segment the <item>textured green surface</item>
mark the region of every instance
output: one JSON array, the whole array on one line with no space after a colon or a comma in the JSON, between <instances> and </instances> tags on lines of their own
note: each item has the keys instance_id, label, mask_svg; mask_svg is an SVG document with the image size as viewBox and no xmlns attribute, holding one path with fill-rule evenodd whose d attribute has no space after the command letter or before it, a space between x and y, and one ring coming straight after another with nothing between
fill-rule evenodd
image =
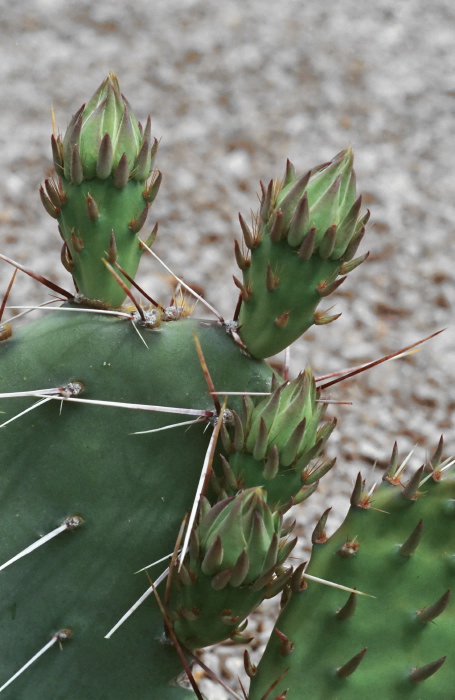
<instances>
[{"instance_id":1,"label":"textured green surface","mask_svg":"<svg viewBox=\"0 0 455 700\"><path fill-rule=\"evenodd\" d=\"M276 626L295 644L294 651L285 657L280 652L279 638L274 633L251 686L251 700L259 700L277 677L290 668L271 694L272 699L289 687L287 700L362 700L369 698L427 700L448 700L454 696L455 680L454 645L455 609L452 599L445 611L433 621L423 624L416 619L416 612L436 602L455 583L455 481L449 480L435 485L430 478L421 488L422 495L416 501L403 499L400 487L384 483L374 497L370 509L352 508L342 526L325 544L315 545L307 573L364 591L376 598L358 597L356 612L346 621L337 620L336 613L346 602L348 594L310 581L306 590L293 595L281 614ZM415 685L409 678L410 671L447 655L446 663L430 678ZM404 558L398 551L422 518L424 534L413 556ZM337 677L336 670L365 648L367 652L356 671L343 681ZM358 551L351 556L341 556L339 551L346 543L356 540Z\"/></svg>"},{"instance_id":2,"label":"textured green surface","mask_svg":"<svg viewBox=\"0 0 455 700\"><path fill-rule=\"evenodd\" d=\"M94 180L75 185L63 180L63 188L67 198L58 219L62 233L70 251L74 267L72 274L78 289L88 299L99 300L113 307L119 306L125 298L125 293L102 262L108 255L112 230L115 235L118 254L117 262L132 278L136 274L142 252L137 235L130 230L129 226L131 222L140 216L146 203L142 195L144 184L131 179L123 189L117 190L109 177L106 181ZM99 210L99 218L94 221L89 219L86 202L88 193L94 199ZM82 242L83 248L79 251L75 248L72 234Z\"/></svg>"},{"instance_id":3,"label":"textured green surface","mask_svg":"<svg viewBox=\"0 0 455 700\"><path fill-rule=\"evenodd\" d=\"M169 691L167 683L181 668L175 650L158 642L164 628L152 596L108 641L103 637L149 586L146 574L133 575L137 570L172 551L183 514L190 508L210 434L203 424L149 435L131 435L132 431L145 430L188 419L188 416L65 403L50 401L0 429L1 470L0 475L0 564L60 524L70 515L80 515L84 521L80 529L62 534L1 572L0 685L6 681L61 628L72 628L74 637L60 649L53 647L4 692L5 699L44 700L174 698L184 691ZM81 381L86 388L80 398L88 398L209 409L213 407L198 359L193 334L196 330L215 385L238 390L268 390L270 383L271 369L246 357L219 324L189 319L163 324L158 330L140 330L149 347L145 347L129 320L97 315L57 311L16 331L10 339L0 344L0 393L63 386L72 381ZM0 399L3 421L34 403L34 398ZM150 572L156 578L163 568L159 566Z\"/></svg>"}]
</instances>

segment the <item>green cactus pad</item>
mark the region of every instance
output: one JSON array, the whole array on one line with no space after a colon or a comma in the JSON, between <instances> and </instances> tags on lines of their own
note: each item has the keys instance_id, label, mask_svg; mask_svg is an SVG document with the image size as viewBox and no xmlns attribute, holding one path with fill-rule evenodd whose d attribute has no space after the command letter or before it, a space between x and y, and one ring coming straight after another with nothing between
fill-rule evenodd
<instances>
[{"instance_id":1,"label":"green cactus pad","mask_svg":"<svg viewBox=\"0 0 455 700\"><path fill-rule=\"evenodd\" d=\"M294 645L292 653L284 655L278 633L272 634L268 648L251 683L250 700L259 700L282 672L283 677L274 689L272 698L289 689L286 698L316 700L363 700L368 697L394 699L445 700L453 696L455 674L453 634L455 609L448 590L453 586L455 578L455 480L439 481L440 473L436 471L420 486L423 474L420 469L417 477L404 488L395 481L395 485L384 483L371 498L354 490L353 504L341 528L323 544L316 544L306 573L362 591L374 597L353 595L309 580L306 589L293 594L277 621L276 629Z\"/></svg>"},{"instance_id":2,"label":"green cactus pad","mask_svg":"<svg viewBox=\"0 0 455 700\"><path fill-rule=\"evenodd\" d=\"M261 208L256 218L253 232L241 221L245 244L250 253L248 258L236 245L237 261L243 272L243 282L235 281L240 290L242 302L238 319L240 335L251 355L261 358L268 357L286 348L314 324L321 325L337 318L316 310L321 300L337 288L344 279L337 276L344 275L363 261L364 257L349 263L362 238L367 217L359 218L361 198L356 199L352 150L347 149L336 156L333 161L311 171L298 180L289 162L284 182L271 181L267 190L263 189Z\"/></svg>"},{"instance_id":3,"label":"green cactus pad","mask_svg":"<svg viewBox=\"0 0 455 700\"><path fill-rule=\"evenodd\" d=\"M182 667L174 648L159 641L165 627L152 595L108 640L105 635L149 587L147 575L133 573L172 551L183 515L191 506L211 431L205 423L146 435L132 434L192 418L188 416L118 408L49 400L0 429L2 507L0 514L0 566L36 540L60 526L70 515L83 518L83 524L72 532L64 532L1 571L0 687L60 629L71 628L72 639L48 651L4 691L4 698L74 700L177 698L185 693L167 685ZM65 387L72 382L84 385L80 398L213 410L193 338L196 332L215 383L236 390L269 390L271 368L246 356L219 323L189 319L164 323L156 329L139 328L147 348L128 319L91 313L59 310L14 332L12 336L0 344L0 393ZM35 397L0 398L0 422L7 421L39 400ZM164 564L149 571L156 579ZM240 410L239 400L232 399L232 408Z\"/></svg>"}]
</instances>

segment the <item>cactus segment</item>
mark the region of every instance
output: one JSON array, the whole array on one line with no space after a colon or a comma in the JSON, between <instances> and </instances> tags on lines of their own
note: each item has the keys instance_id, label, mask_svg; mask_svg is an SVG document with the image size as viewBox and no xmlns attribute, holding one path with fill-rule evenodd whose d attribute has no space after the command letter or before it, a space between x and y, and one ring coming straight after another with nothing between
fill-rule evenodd
<instances>
[{"instance_id":1,"label":"cactus segment","mask_svg":"<svg viewBox=\"0 0 455 700\"><path fill-rule=\"evenodd\" d=\"M111 73L101 85L91 100L75 114L63 138L53 135L52 140L56 180L46 180L45 187L39 190L45 210L58 221L61 233L66 245L63 263L73 277L75 285L82 299L100 307L119 307L125 298L125 293L104 267L102 261L108 254L112 231L115 236L119 264L132 278L136 273L142 252L137 233L143 228L151 205L157 194L161 181L161 174L155 174L149 181L157 148L157 140L152 143L149 118L143 133L120 89L116 76Z\"/></svg>"},{"instance_id":2,"label":"cactus segment","mask_svg":"<svg viewBox=\"0 0 455 700\"><path fill-rule=\"evenodd\" d=\"M71 627L73 636L60 653L57 644L18 677L4 692L5 698L70 700L108 697L114 700L195 697L168 684L182 667L173 647L162 643L163 621L152 595L108 640L103 638L149 587L147 575L133 573L172 551L182 517L191 505L210 434L205 423L168 431L139 435L132 434L177 422L174 415L73 402L78 398L146 405L151 404L214 411L193 339L196 331L214 382L219 386L232 381L233 390L265 391L270 385L272 369L245 356L220 324L186 318L150 329L139 326L145 345L128 318L83 311L73 304L73 313L61 309L15 330L13 336L0 345L0 393L34 391L78 382L84 388L72 403L48 400L0 429L2 509L1 516L0 566L74 515L83 519L82 526L72 531L63 531L0 571L2 594L0 649L0 688L60 629ZM0 399L1 423L30 408L38 400L31 395ZM241 411L241 398L231 397L229 407Z\"/></svg>"},{"instance_id":3,"label":"cactus segment","mask_svg":"<svg viewBox=\"0 0 455 700\"><path fill-rule=\"evenodd\" d=\"M341 527L324 543L315 546L306 572L342 584L353 585L373 596L359 598L353 593L346 602L345 595L335 588L323 588L310 580L303 591L292 593L277 622L277 628L294 641L293 655L283 659L279 653L279 645L274 635L251 683L250 699L258 700L286 667L290 669L276 687L276 692L289 689L290 697L299 697L303 687L311 700L361 700L370 696L400 700L417 696L423 700L445 700L453 695L455 680L455 664L443 661L453 653L454 604L450 597L450 589L453 585L453 560L455 548L455 522L454 517L455 479L442 479L437 458L424 484L420 468L404 486L396 480L390 483L390 475L369 498L356 499ZM391 462L390 474L400 471L394 450ZM409 484L414 495L410 500L406 490Z\"/></svg>"},{"instance_id":4,"label":"cactus segment","mask_svg":"<svg viewBox=\"0 0 455 700\"><path fill-rule=\"evenodd\" d=\"M281 519L274 517L266 502L266 492L259 488L252 488L220 501L211 508L203 512L193 534L193 547L185 559L180 572L174 570L172 580L169 604L169 618L174 621L174 632L181 643L188 648L198 648L225 640L229 636L234 639L239 633L239 627L245 619L264 599L281 592L292 572L283 570L282 565L295 541L287 541L281 537Z\"/></svg>"},{"instance_id":5,"label":"cactus segment","mask_svg":"<svg viewBox=\"0 0 455 700\"><path fill-rule=\"evenodd\" d=\"M331 322L339 316L320 315L316 310L321 298L333 292L342 282L338 275L346 276L354 266L348 267L355 248L360 243L367 217L359 218L362 197L356 198L352 150L348 148L337 155L331 162L309 172L299 179L288 164L284 182L272 181L263 189L261 208L256 218L254 234L240 217L245 246L252 252L247 259L236 244L236 258L243 275L243 281L234 280L241 292L242 303L239 316L239 335L252 355L261 358L268 357L286 348L312 325ZM356 266L364 260L357 259Z\"/></svg>"},{"instance_id":6,"label":"cactus segment","mask_svg":"<svg viewBox=\"0 0 455 700\"><path fill-rule=\"evenodd\" d=\"M233 494L240 488L262 487L266 492L269 505L277 510L292 500L299 503L299 496L309 495L307 488L325 474L335 464L322 461L312 465L313 460L319 456L334 426L334 422L320 426L326 406L317 402L317 391L311 369L307 369L291 382L277 386L269 397L254 405L250 399L245 398L243 410L240 414L235 413L234 423L225 436L225 446L228 456L223 462L223 473L219 474L221 486L229 494Z\"/></svg>"}]
</instances>

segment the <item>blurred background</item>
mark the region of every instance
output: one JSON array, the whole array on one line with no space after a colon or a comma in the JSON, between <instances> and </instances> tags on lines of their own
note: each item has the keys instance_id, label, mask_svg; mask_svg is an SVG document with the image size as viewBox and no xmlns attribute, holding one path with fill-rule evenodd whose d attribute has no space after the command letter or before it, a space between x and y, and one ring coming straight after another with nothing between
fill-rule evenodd
<instances>
[{"instance_id":1,"label":"blurred background","mask_svg":"<svg viewBox=\"0 0 455 700\"><path fill-rule=\"evenodd\" d=\"M155 250L189 284L197 285L226 318L232 317L238 293L232 282L234 237L240 238L237 215L240 210L247 220L257 205L258 182L283 175L287 156L301 173L351 144L355 152L358 187L372 216L360 253L370 249L370 259L353 273L330 301L341 318L331 325L310 330L291 350L292 373L309 363L318 375L372 360L444 328L448 329L408 358L393 361L333 388L330 397L354 403L329 409L340 421L330 442L329 455L338 455L338 464L328 482L299 514L300 533L329 505L334 505L328 530L335 528L345 510L356 473L361 468L370 485L380 477L395 439L403 456L417 444L412 465L419 466L432 452L441 433L445 435L448 455L455 452L453 416L455 407L455 170L454 166L455 50L455 6L448 0L364 3L352 0L264 2L255 0L138 0L130 4L116 0L25 0L13 4L0 0L0 81L2 101L0 112L0 251L71 289L71 280L59 262L60 241L54 221L42 209L37 187L51 171L51 104L60 132L111 70L115 72L134 112L142 122L151 113L153 134L161 141L156 165L163 173L163 184L147 223L161 222ZM243 650L226 645L204 657L236 687ZM142 263L140 282L156 297L167 301L171 292L165 272L150 257ZM11 293L10 304L39 303L48 299L45 289L21 273ZM257 618L251 625L258 649L266 634L267 624ZM0 262L0 296L8 284L12 268ZM209 700L225 699L226 692L204 684Z\"/></svg>"}]
</instances>

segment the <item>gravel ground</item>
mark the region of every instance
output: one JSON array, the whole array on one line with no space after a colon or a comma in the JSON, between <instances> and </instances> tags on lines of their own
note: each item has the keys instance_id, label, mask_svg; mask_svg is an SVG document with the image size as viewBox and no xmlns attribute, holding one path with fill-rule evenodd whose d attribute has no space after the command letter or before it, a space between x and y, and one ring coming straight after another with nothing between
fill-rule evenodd
<instances>
[{"instance_id":1,"label":"gravel ground","mask_svg":"<svg viewBox=\"0 0 455 700\"><path fill-rule=\"evenodd\" d=\"M292 372L310 362L318 375L379 357L446 327L446 331L407 359L389 363L332 390L332 399L353 401L353 405L332 407L340 422L329 452L338 455L337 471L305 509L299 528L322 512L326 503L333 504L332 530L346 509L348 494L359 467L372 483L374 462L383 465L396 438L403 455L417 444L414 466L424 460L443 431L449 451L455 451L455 388L454 266L455 176L450 158L454 145L455 6L449 0L360 3L353 0L264 2L257 0L167 0L126 2L112 1L25 0L7 6L3 0L0 18L1 147L0 250L63 285L70 283L59 263L59 241L53 221L43 212L36 189L50 167L50 107L53 103L60 130L111 69L115 72L139 119L151 112L154 135L162 140L157 164L165 178L151 217L161 222L156 249L187 282L200 284L209 300L228 318L232 315L237 295L230 276L236 272L232 252L234 236L240 236L236 212L256 209L258 182L283 173L286 156L302 171L327 159L349 144L355 149L358 184L373 215L363 250L371 250L370 260L354 273L334 298L342 317L334 324L311 331L291 351ZM241 667L241 651L225 646L205 659L225 670L234 686ZM23 275L12 292L12 304L46 300L46 293ZM156 296L170 294L155 262L145 261L140 278ZM224 700L225 692L204 684L209 700ZM11 270L0 267L0 290L5 289Z\"/></svg>"}]
</instances>

